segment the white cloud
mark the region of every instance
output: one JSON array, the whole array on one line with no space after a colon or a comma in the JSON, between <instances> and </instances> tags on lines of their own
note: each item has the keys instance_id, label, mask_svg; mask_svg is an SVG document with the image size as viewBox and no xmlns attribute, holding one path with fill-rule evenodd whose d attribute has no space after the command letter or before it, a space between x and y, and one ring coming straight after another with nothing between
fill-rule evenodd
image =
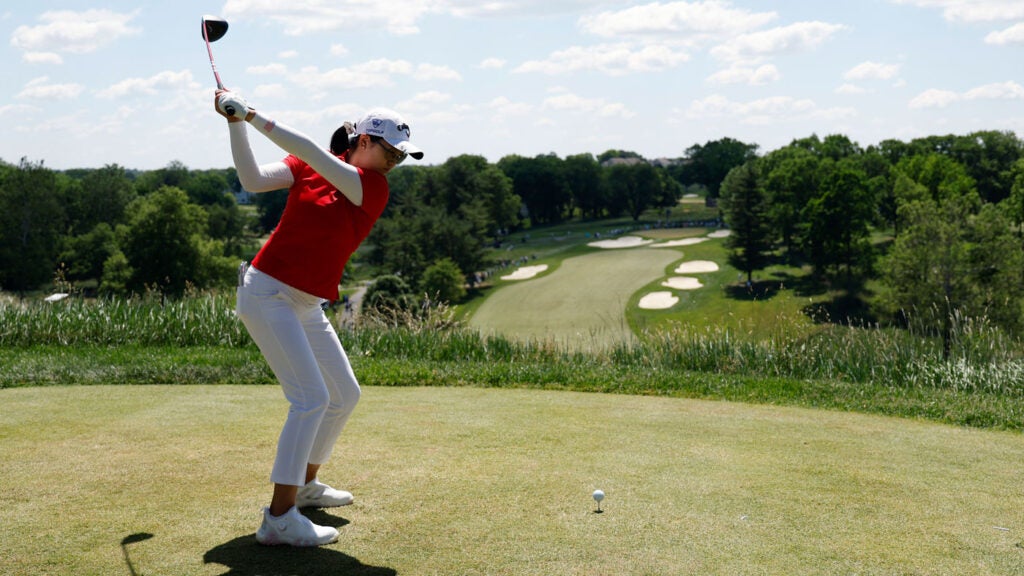
<instances>
[{"instance_id":1,"label":"white cloud","mask_svg":"<svg viewBox=\"0 0 1024 576\"><path fill-rule=\"evenodd\" d=\"M771 64L762 65L756 68L739 65L734 65L726 69L719 71L708 78L708 82L715 84L734 84L763 85L776 82L781 78L781 75L776 67Z\"/></svg>"},{"instance_id":2,"label":"white cloud","mask_svg":"<svg viewBox=\"0 0 1024 576\"><path fill-rule=\"evenodd\" d=\"M484 2L477 0L442 0L433 2L436 6L437 11L447 13L460 18L504 18L510 16L538 16L564 14L573 14L592 6L594 0L488 0Z\"/></svg>"},{"instance_id":3,"label":"white cloud","mask_svg":"<svg viewBox=\"0 0 1024 576\"><path fill-rule=\"evenodd\" d=\"M253 98L258 99L283 98L288 95L288 91L282 84L276 83L271 84L265 84L257 86L253 91ZM254 105L251 101L249 105Z\"/></svg>"},{"instance_id":4,"label":"white cloud","mask_svg":"<svg viewBox=\"0 0 1024 576\"><path fill-rule=\"evenodd\" d=\"M920 108L945 107L954 102L960 100L961 96L955 92L944 90L934 89L930 89L923 92L914 98L909 103L909 107L913 109Z\"/></svg>"},{"instance_id":5,"label":"white cloud","mask_svg":"<svg viewBox=\"0 0 1024 576\"><path fill-rule=\"evenodd\" d=\"M629 118L636 115L628 110L624 104L620 103L609 102L600 98L584 98L574 94L562 93L545 99L542 106L546 110L553 110L578 114L596 115L602 117L614 117Z\"/></svg>"},{"instance_id":6,"label":"white cloud","mask_svg":"<svg viewBox=\"0 0 1024 576\"><path fill-rule=\"evenodd\" d=\"M890 0L897 4L907 4L923 8L934 8L941 9L945 20L953 22L983 22L1016 20L1024 18L1024 4L1018 0Z\"/></svg>"},{"instance_id":7,"label":"white cloud","mask_svg":"<svg viewBox=\"0 0 1024 576\"><path fill-rule=\"evenodd\" d=\"M732 8L728 2L713 0L692 2L670 2L662 4L657 2L615 11L610 11L580 18L579 25L582 30L599 36L612 38L651 37L668 39L674 42L692 46L708 40L728 38L766 25L778 18L775 12L752 12L748 10Z\"/></svg>"},{"instance_id":8,"label":"white cloud","mask_svg":"<svg viewBox=\"0 0 1024 576\"><path fill-rule=\"evenodd\" d=\"M807 118L822 119L831 119L851 117L857 115L854 109L845 107L821 108L811 99L797 99L786 96L772 97L745 102L735 102L721 95L712 95L706 98L692 102L686 114L689 119L705 119L709 117L727 117L737 119L743 124L765 125Z\"/></svg>"},{"instance_id":9,"label":"white cloud","mask_svg":"<svg viewBox=\"0 0 1024 576\"><path fill-rule=\"evenodd\" d=\"M1019 44L1024 44L1024 22L1020 22L1004 30L990 33L985 37L985 43L996 45Z\"/></svg>"},{"instance_id":10,"label":"white cloud","mask_svg":"<svg viewBox=\"0 0 1024 576\"><path fill-rule=\"evenodd\" d=\"M854 84L846 83L837 88L835 91L837 94L854 95L866 93L867 91L863 88Z\"/></svg>"},{"instance_id":11,"label":"white cloud","mask_svg":"<svg viewBox=\"0 0 1024 576\"><path fill-rule=\"evenodd\" d=\"M52 52L25 52L22 56L22 60L28 63L35 64L63 64L63 59L59 54Z\"/></svg>"},{"instance_id":12,"label":"white cloud","mask_svg":"<svg viewBox=\"0 0 1024 576\"><path fill-rule=\"evenodd\" d=\"M330 47L329 52L332 56L339 57L343 57L348 56L349 52L348 48L341 44L332 44Z\"/></svg>"},{"instance_id":13,"label":"white cloud","mask_svg":"<svg viewBox=\"0 0 1024 576\"><path fill-rule=\"evenodd\" d=\"M955 103L962 101L989 100L1024 100L1024 86L1012 81L1000 83L994 83L981 86L971 89L963 93L937 89L930 89L923 92L911 100L908 105L911 109L928 108L943 108Z\"/></svg>"},{"instance_id":14,"label":"white cloud","mask_svg":"<svg viewBox=\"0 0 1024 576\"><path fill-rule=\"evenodd\" d=\"M56 100L63 100L75 98L83 92L85 86L78 84L51 84L48 77L39 77L28 82L23 90L17 94L17 98L33 99Z\"/></svg>"},{"instance_id":15,"label":"white cloud","mask_svg":"<svg viewBox=\"0 0 1024 576\"><path fill-rule=\"evenodd\" d=\"M282 59L290 59L295 58L299 56L299 52L295 50L286 50L279 53L278 57Z\"/></svg>"},{"instance_id":16,"label":"white cloud","mask_svg":"<svg viewBox=\"0 0 1024 576\"><path fill-rule=\"evenodd\" d=\"M584 47L576 46L552 53L546 60L537 60L525 62L515 69L514 72L537 72L553 75L582 71L597 71L614 76L630 73L659 71L674 67L689 60L689 55L675 51L670 47L653 45L637 48L627 43L619 43Z\"/></svg>"},{"instance_id":17,"label":"white cloud","mask_svg":"<svg viewBox=\"0 0 1024 576\"><path fill-rule=\"evenodd\" d=\"M131 27L130 23L138 14L139 10L129 13L119 13L108 10L89 10L78 12L67 10L46 11L38 17L42 23L36 26L18 26L11 35L11 46L24 52L38 52L84 54L92 52L123 37L141 33L141 29Z\"/></svg>"},{"instance_id":18,"label":"white cloud","mask_svg":"<svg viewBox=\"0 0 1024 576\"><path fill-rule=\"evenodd\" d=\"M397 107L404 111L411 111L434 110L438 107L446 104L450 102L452 98L451 94L438 91L426 91L415 94L413 97L399 103Z\"/></svg>"},{"instance_id":19,"label":"white cloud","mask_svg":"<svg viewBox=\"0 0 1024 576\"><path fill-rule=\"evenodd\" d=\"M348 67L343 67L321 72L315 67L307 67L302 69L298 75L292 76L294 81L316 90L350 89L384 87L391 87L394 83L392 77L397 75L408 76L414 72L413 64L403 60L376 59Z\"/></svg>"},{"instance_id":20,"label":"white cloud","mask_svg":"<svg viewBox=\"0 0 1024 576\"><path fill-rule=\"evenodd\" d=\"M129 78L96 93L98 97L113 99L127 96L154 95L163 92L188 90L195 89L197 85L193 78L190 70L184 70L179 72L164 71L148 78Z\"/></svg>"},{"instance_id":21,"label":"white cloud","mask_svg":"<svg viewBox=\"0 0 1024 576\"><path fill-rule=\"evenodd\" d=\"M870 61L866 61L855 66L843 74L843 78L847 80L887 80L896 77L899 73L900 65L879 63Z\"/></svg>"},{"instance_id":22,"label":"white cloud","mask_svg":"<svg viewBox=\"0 0 1024 576\"><path fill-rule=\"evenodd\" d=\"M40 109L27 105L5 105L0 107L0 118L5 116L18 117L22 117L28 113L39 110Z\"/></svg>"},{"instance_id":23,"label":"white cloud","mask_svg":"<svg viewBox=\"0 0 1024 576\"><path fill-rule=\"evenodd\" d=\"M228 21L248 21L264 24L279 25L287 36L301 36L314 33L344 30L352 27L367 28L379 28L396 35L416 34L420 31L417 23L424 15L441 10L443 3L439 1L395 0L385 3L370 3L353 0L346 1L330 0L305 0L301 2L274 2L266 0L226 0L221 13Z\"/></svg>"},{"instance_id":24,"label":"white cloud","mask_svg":"<svg viewBox=\"0 0 1024 576\"><path fill-rule=\"evenodd\" d=\"M506 63L506 60L498 58L486 58L479 64L479 68L484 69L503 69Z\"/></svg>"},{"instance_id":25,"label":"white cloud","mask_svg":"<svg viewBox=\"0 0 1024 576\"><path fill-rule=\"evenodd\" d=\"M976 100L981 99L985 100L1008 99L1020 99L1024 100L1024 87L1012 81L988 84L967 91L964 95L965 100Z\"/></svg>"},{"instance_id":26,"label":"white cloud","mask_svg":"<svg viewBox=\"0 0 1024 576\"><path fill-rule=\"evenodd\" d=\"M258 75L274 75L283 76L287 74L288 70L286 65L278 63L268 63L270 64L262 65L250 66L245 69L247 73Z\"/></svg>"},{"instance_id":27,"label":"white cloud","mask_svg":"<svg viewBox=\"0 0 1024 576\"><path fill-rule=\"evenodd\" d=\"M802 52L815 48L840 31L845 30L845 26L820 22L799 22L792 25L741 35L712 49L710 54L719 59L730 62L756 62L768 57L783 53Z\"/></svg>"},{"instance_id":28,"label":"white cloud","mask_svg":"<svg viewBox=\"0 0 1024 576\"><path fill-rule=\"evenodd\" d=\"M519 102L514 102L506 97L503 96L492 99L486 106L495 111L500 121L507 117L514 116L525 116L533 113L534 107L530 104Z\"/></svg>"},{"instance_id":29,"label":"white cloud","mask_svg":"<svg viewBox=\"0 0 1024 576\"><path fill-rule=\"evenodd\" d=\"M424 81L435 80L450 80L461 81L462 77L457 71L447 66L442 66L430 64L419 64L413 76L418 80Z\"/></svg>"}]
</instances>

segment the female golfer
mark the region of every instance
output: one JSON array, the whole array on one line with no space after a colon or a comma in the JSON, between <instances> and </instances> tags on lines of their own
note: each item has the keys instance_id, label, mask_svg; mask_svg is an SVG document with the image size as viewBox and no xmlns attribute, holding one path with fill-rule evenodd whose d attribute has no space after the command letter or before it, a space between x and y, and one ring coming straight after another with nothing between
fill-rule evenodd
<instances>
[{"instance_id":1,"label":"female golfer","mask_svg":"<svg viewBox=\"0 0 1024 576\"><path fill-rule=\"evenodd\" d=\"M385 175L408 155L420 159L424 153L409 141L410 129L396 112L375 108L356 123L346 151L337 137L331 139L334 153L323 149L306 136L256 112L238 95L229 91L217 91L214 108L228 119L232 154L240 182L251 193L289 188L289 196L280 222L249 266L242 267L237 295L237 313L279 381L291 407L279 439L271 478L274 488L270 506L264 509L262 524L255 536L259 543L269 545L315 546L336 541L337 529L317 525L298 512L300 507L327 507L351 504L353 495L319 482L317 476L359 399L360 389L346 354L321 305L338 299L338 286L347 260L366 237L388 203L389 189ZM246 122L289 154L282 161L258 165L248 143Z\"/></svg>"}]
</instances>

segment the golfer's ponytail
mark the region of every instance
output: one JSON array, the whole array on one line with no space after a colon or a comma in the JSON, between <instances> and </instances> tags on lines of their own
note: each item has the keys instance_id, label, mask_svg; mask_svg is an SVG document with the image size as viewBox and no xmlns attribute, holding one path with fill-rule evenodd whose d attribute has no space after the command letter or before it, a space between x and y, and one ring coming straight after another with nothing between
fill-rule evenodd
<instances>
[{"instance_id":1,"label":"golfer's ponytail","mask_svg":"<svg viewBox=\"0 0 1024 576\"><path fill-rule=\"evenodd\" d=\"M350 149L350 138L354 131L354 126L349 122L345 122L332 135L329 148L332 154L336 156L341 156Z\"/></svg>"}]
</instances>

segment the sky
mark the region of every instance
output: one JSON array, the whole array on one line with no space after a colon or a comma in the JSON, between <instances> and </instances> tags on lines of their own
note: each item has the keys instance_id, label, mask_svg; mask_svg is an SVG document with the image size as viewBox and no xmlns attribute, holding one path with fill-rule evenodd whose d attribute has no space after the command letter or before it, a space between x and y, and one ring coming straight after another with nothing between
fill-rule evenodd
<instances>
[{"instance_id":1,"label":"sky","mask_svg":"<svg viewBox=\"0 0 1024 576\"><path fill-rule=\"evenodd\" d=\"M398 110L412 129L412 141L427 152L422 164L436 165L461 154L482 155L493 163L505 156L599 154L610 149L630 150L650 159L683 157L689 147L728 137L759 146L762 155L810 135L843 134L864 147L884 141L987 130L1011 131L1024 138L1024 0L713 0L652 2L557 0L291 0L161 1L44 0L6 3L0 8L0 33L5 39L0 60L0 160L15 164L23 159L57 170L113 165L150 171L178 161L193 170L232 166L226 123L213 109L214 78L201 32L202 17L208 13L228 20L229 32L210 46L223 82L263 113L327 145L333 130L378 105ZM258 162L278 161L285 154L260 135L250 135Z\"/></svg>"}]
</instances>

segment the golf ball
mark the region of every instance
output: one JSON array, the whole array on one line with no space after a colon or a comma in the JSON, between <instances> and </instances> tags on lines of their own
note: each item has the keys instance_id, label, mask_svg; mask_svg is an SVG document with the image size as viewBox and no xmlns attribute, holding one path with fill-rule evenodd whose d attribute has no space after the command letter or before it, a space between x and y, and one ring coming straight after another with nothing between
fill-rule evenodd
<instances>
[{"instance_id":1,"label":"golf ball","mask_svg":"<svg viewBox=\"0 0 1024 576\"><path fill-rule=\"evenodd\" d=\"M605 494L602 490L598 489L593 492L593 497L595 501L600 502L604 499L605 495Z\"/></svg>"}]
</instances>

